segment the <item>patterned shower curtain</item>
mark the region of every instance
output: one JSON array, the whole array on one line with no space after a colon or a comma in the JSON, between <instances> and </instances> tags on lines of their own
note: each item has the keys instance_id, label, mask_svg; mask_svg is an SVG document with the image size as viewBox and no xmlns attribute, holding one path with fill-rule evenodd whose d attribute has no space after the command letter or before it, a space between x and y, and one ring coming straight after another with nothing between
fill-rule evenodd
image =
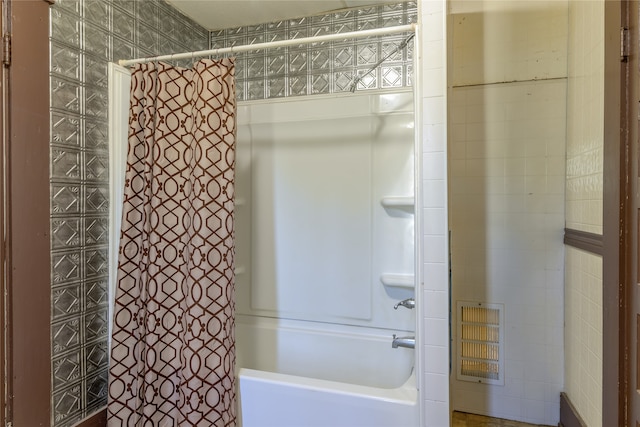
<instances>
[{"instance_id":1,"label":"patterned shower curtain","mask_svg":"<svg viewBox=\"0 0 640 427\"><path fill-rule=\"evenodd\" d=\"M235 426L236 416L234 366L235 362L234 311L234 242L235 88L234 59L201 60L190 70L159 63L138 64L132 71L129 129L129 141L110 365L108 416L109 426Z\"/></svg>"}]
</instances>

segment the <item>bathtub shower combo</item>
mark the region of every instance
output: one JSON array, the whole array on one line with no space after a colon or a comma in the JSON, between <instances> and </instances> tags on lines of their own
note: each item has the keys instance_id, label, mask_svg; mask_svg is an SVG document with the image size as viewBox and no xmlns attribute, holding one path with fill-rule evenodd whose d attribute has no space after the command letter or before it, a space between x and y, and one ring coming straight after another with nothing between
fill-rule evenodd
<instances>
[{"instance_id":1,"label":"bathtub shower combo","mask_svg":"<svg viewBox=\"0 0 640 427\"><path fill-rule=\"evenodd\" d=\"M415 338L416 329L415 290L418 274L416 230L419 219L415 205L417 177L414 95L411 90L373 91L238 103L236 166L236 363L240 424L244 427L390 427L419 425L419 403L416 376ZM110 70L110 162L112 166L111 207L122 205L121 182L117 181L125 164L129 70L111 63ZM117 255L118 208L112 208L112 259Z\"/></svg>"},{"instance_id":2,"label":"bathtub shower combo","mask_svg":"<svg viewBox=\"0 0 640 427\"><path fill-rule=\"evenodd\" d=\"M413 372L415 316L414 303L414 133L413 98L411 92L396 93L356 94L246 103L238 108L237 186L236 213L237 228L236 331L242 426L410 426L418 424L417 394Z\"/></svg>"}]
</instances>

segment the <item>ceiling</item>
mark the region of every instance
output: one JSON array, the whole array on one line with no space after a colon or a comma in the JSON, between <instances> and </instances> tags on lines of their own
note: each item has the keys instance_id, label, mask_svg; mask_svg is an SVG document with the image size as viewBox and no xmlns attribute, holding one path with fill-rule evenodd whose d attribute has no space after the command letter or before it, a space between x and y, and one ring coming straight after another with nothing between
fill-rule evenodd
<instances>
[{"instance_id":1,"label":"ceiling","mask_svg":"<svg viewBox=\"0 0 640 427\"><path fill-rule=\"evenodd\" d=\"M334 10L393 2L393 0L168 0L166 1L204 27L209 30L238 27L320 14Z\"/></svg>"}]
</instances>

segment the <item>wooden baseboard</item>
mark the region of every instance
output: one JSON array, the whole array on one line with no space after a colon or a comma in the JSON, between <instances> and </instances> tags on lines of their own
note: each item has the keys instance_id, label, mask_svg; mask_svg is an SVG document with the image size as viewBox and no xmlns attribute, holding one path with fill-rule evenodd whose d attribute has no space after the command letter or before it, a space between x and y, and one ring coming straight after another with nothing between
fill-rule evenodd
<instances>
[{"instance_id":1,"label":"wooden baseboard","mask_svg":"<svg viewBox=\"0 0 640 427\"><path fill-rule=\"evenodd\" d=\"M586 423L582 419L570 401L568 397L565 393L561 393L560 398L560 427L587 427Z\"/></svg>"},{"instance_id":2,"label":"wooden baseboard","mask_svg":"<svg viewBox=\"0 0 640 427\"><path fill-rule=\"evenodd\" d=\"M79 422L75 427L106 427L107 423L107 419L106 415L107 411L106 408L100 410L92 415Z\"/></svg>"}]
</instances>

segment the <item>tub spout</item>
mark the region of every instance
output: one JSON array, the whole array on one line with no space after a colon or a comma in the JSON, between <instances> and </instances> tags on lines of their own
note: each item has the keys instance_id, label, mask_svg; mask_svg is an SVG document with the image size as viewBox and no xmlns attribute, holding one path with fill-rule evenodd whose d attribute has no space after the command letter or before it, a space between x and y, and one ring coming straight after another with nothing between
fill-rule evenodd
<instances>
[{"instance_id":1,"label":"tub spout","mask_svg":"<svg viewBox=\"0 0 640 427\"><path fill-rule=\"evenodd\" d=\"M415 348L415 336L398 337L397 338L395 334L393 335L392 348L404 347L407 348Z\"/></svg>"},{"instance_id":2,"label":"tub spout","mask_svg":"<svg viewBox=\"0 0 640 427\"><path fill-rule=\"evenodd\" d=\"M396 309L400 306L402 306L411 309L415 308L415 302L414 298L409 298L402 301L401 301L394 305L394 309Z\"/></svg>"}]
</instances>

